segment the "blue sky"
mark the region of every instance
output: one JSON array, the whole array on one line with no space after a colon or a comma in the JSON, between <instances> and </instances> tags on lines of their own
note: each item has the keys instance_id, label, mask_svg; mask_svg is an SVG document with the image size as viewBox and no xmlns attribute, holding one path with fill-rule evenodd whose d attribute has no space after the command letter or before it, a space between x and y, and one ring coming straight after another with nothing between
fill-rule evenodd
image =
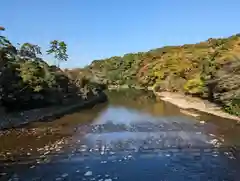
<instances>
[{"instance_id":1,"label":"blue sky","mask_svg":"<svg viewBox=\"0 0 240 181\"><path fill-rule=\"evenodd\" d=\"M3 34L7 36L13 43L18 43L29 42L40 45L45 50L48 46L48 41L55 39L64 40L68 45L68 49L70 58L67 63L62 64L62 67L72 68L85 66L93 60L131 52L145 51L167 45L175 45L187 43L192 43L204 40L210 37L220 37L229 36L240 32L240 11L240 0L1 0L1 4L0 25L4 26L6 30ZM45 57L49 62L53 62L50 57Z\"/></svg>"}]
</instances>

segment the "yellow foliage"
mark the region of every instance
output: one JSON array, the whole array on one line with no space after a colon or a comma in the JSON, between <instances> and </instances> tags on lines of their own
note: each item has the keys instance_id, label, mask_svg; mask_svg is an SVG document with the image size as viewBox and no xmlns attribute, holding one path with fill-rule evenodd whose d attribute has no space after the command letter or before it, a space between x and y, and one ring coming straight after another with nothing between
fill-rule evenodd
<instances>
[{"instance_id":1,"label":"yellow foliage","mask_svg":"<svg viewBox=\"0 0 240 181\"><path fill-rule=\"evenodd\" d=\"M196 76L196 77L187 81L184 86L184 90L188 93L193 94L199 94L203 93L204 83L201 79L200 76Z\"/></svg>"}]
</instances>

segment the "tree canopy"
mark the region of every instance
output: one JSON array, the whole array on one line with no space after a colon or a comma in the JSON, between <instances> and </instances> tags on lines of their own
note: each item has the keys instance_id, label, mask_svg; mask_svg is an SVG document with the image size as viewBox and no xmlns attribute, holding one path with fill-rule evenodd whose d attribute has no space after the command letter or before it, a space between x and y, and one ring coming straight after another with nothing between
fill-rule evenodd
<instances>
[{"instance_id":1,"label":"tree canopy","mask_svg":"<svg viewBox=\"0 0 240 181\"><path fill-rule=\"evenodd\" d=\"M66 43L63 41L54 40L50 42L50 47L48 51L47 49L47 53L50 54L54 54L54 58L58 61L57 66L59 67L60 62L65 61L67 61L68 60L67 47Z\"/></svg>"},{"instance_id":2,"label":"tree canopy","mask_svg":"<svg viewBox=\"0 0 240 181\"><path fill-rule=\"evenodd\" d=\"M0 104L9 109L27 109L56 104L60 104L65 101L70 100L82 100L96 93L94 89L98 86L90 87L87 82L84 86L76 84L78 76L72 77L58 67L48 65L40 56L42 55L41 48L37 45L30 43L24 43L19 46L14 46L5 36L0 36ZM51 46L47 53L54 54L55 58L61 61L65 61L68 59L67 50L67 45L62 41L55 40L50 42Z\"/></svg>"},{"instance_id":3,"label":"tree canopy","mask_svg":"<svg viewBox=\"0 0 240 181\"><path fill-rule=\"evenodd\" d=\"M116 56L100 60L95 60L81 72L87 76L110 85L125 85L141 87L155 87L155 90L179 92L208 99L222 105L227 111L240 116L240 107L239 103L240 95L240 81L239 77L240 61L240 35L237 34L227 38L221 38L215 39L211 38L206 41L195 44L188 44L180 46L168 46L151 50L147 52L129 53L123 56Z\"/></svg>"}]
</instances>

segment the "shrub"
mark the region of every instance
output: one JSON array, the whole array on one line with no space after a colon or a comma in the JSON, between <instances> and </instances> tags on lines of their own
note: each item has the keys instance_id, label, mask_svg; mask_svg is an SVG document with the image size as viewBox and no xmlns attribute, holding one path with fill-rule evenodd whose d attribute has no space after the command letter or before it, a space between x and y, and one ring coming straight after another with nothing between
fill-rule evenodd
<instances>
[{"instance_id":1,"label":"shrub","mask_svg":"<svg viewBox=\"0 0 240 181\"><path fill-rule=\"evenodd\" d=\"M195 95L201 95L203 93L204 89L204 83L199 76L197 77L196 77L187 81L184 86L184 89L186 92L187 93Z\"/></svg>"},{"instance_id":2,"label":"shrub","mask_svg":"<svg viewBox=\"0 0 240 181\"><path fill-rule=\"evenodd\" d=\"M237 98L233 100L232 101L227 107L226 105L224 109L231 114L233 114L239 116L240 116L240 98Z\"/></svg>"}]
</instances>

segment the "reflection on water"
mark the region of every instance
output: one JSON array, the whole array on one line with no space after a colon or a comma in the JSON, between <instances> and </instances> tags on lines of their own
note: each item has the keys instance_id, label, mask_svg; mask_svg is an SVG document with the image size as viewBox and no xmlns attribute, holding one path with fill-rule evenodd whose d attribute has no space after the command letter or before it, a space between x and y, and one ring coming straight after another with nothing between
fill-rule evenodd
<instances>
[{"instance_id":1,"label":"reflection on water","mask_svg":"<svg viewBox=\"0 0 240 181\"><path fill-rule=\"evenodd\" d=\"M0 138L0 158L2 161L2 169L0 165L0 178L6 179L39 180L95 180L108 181L119 180L130 181L135 180L144 181L149 180L153 181L164 180L237 180L240 169L239 164L238 150L232 151L231 147L238 147L240 142L240 131L238 127L233 127L234 123L230 120L224 120L217 117L202 114L198 119L182 114L178 108L170 104L156 100L152 94L140 91L129 91L109 92L110 103L99 105L94 107L90 110L82 110L51 122L31 124L28 128L1 133Z\"/></svg>"}]
</instances>

